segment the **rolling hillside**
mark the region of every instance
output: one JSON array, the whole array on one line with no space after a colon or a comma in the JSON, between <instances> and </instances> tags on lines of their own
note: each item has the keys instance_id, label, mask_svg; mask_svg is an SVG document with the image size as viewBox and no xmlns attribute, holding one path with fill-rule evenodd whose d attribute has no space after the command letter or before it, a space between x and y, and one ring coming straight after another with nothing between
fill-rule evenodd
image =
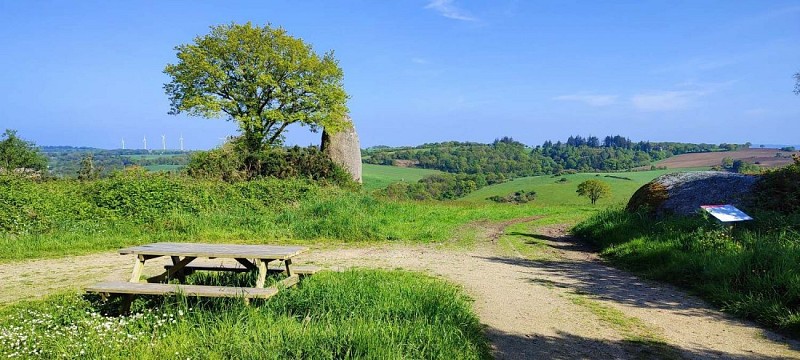
<instances>
[{"instance_id":1,"label":"rolling hillside","mask_svg":"<svg viewBox=\"0 0 800 360\"><path fill-rule=\"evenodd\" d=\"M708 167L720 165L723 158L729 157L735 160L743 160L751 163L758 164L764 167L778 167L787 165L792 163L792 154L800 154L800 152L787 152L774 149L746 149L734 151L697 153L693 153L677 155L655 163L656 166L665 166L670 169L694 167ZM780 157L776 156L778 154L782 155Z\"/></svg>"},{"instance_id":2,"label":"rolling hillside","mask_svg":"<svg viewBox=\"0 0 800 360\"><path fill-rule=\"evenodd\" d=\"M598 179L608 183L612 189L612 198L598 200L598 206L627 203L630 197L639 187L660 175L677 171L688 171L707 170L707 168L696 168L692 169L677 169L615 173L583 173L559 176L539 176L519 178L504 183L488 186L471 193L460 200L471 202L490 202L487 198L495 195L504 196L519 190L536 191L537 195L534 204L549 205L589 205L588 199L577 196L576 190L579 183L589 179ZM563 177L567 182L560 182Z\"/></svg>"}]
</instances>

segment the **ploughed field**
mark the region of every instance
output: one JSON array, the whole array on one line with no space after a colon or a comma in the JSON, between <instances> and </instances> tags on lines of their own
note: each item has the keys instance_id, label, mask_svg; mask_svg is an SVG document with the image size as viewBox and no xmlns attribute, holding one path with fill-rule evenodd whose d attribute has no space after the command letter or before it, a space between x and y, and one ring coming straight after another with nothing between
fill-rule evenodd
<instances>
[{"instance_id":1,"label":"ploughed field","mask_svg":"<svg viewBox=\"0 0 800 360\"><path fill-rule=\"evenodd\" d=\"M664 166L670 169L696 167L708 167L720 165L724 158L730 158L734 160L742 160L762 166L771 168L784 166L792 164L792 154L800 154L800 152L788 152L775 149L762 149L747 149L734 151L718 152L694 153L677 155L658 162L654 165L661 167Z\"/></svg>"}]
</instances>

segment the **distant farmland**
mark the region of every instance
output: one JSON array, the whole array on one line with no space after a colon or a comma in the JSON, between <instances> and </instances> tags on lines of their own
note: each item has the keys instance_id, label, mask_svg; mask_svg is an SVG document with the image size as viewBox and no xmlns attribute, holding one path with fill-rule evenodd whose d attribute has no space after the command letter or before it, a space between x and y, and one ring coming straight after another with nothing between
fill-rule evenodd
<instances>
[{"instance_id":1,"label":"distant farmland","mask_svg":"<svg viewBox=\"0 0 800 360\"><path fill-rule=\"evenodd\" d=\"M752 163L758 164L764 167L778 167L787 165L792 162L791 154L800 154L799 152L787 152L774 149L747 149L727 152L690 153L674 156L655 163L656 166L665 166L670 169L677 168L708 167L720 165L722 160L727 157L737 160L743 160ZM775 155L780 153L780 157Z\"/></svg>"}]
</instances>

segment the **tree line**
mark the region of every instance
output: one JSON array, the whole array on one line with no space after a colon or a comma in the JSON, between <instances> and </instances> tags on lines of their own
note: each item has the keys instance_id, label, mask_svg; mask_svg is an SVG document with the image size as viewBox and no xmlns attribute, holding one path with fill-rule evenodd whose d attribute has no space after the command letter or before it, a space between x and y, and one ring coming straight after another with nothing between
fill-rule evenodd
<instances>
[{"instance_id":1,"label":"tree line","mask_svg":"<svg viewBox=\"0 0 800 360\"><path fill-rule=\"evenodd\" d=\"M699 144L672 142L653 142L645 141L633 142L629 138L618 135L601 138L593 136L570 136L566 142L545 141L542 145L530 147L509 137L500 138L489 144L466 142L449 142L426 144L416 147L394 148L383 146L366 149L363 153L364 162L373 164L392 165L399 160L409 161L419 167L439 170L452 173L481 174L502 174L509 177L530 176L561 173L567 171L587 172L596 171L620 171L650 166L655 162L676 155L687 153L719 151L734 151L740 149L749 148L750 144Z\"/></svg>"}]
</instances>

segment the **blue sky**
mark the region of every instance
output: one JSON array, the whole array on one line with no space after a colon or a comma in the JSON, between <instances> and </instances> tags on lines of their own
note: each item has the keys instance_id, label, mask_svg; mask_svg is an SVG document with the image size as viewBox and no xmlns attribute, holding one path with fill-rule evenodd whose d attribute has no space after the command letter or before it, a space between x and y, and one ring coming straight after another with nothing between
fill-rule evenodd
<instances>
[{"instance_id":1,"label":"blue sky","mask_svg":"<svg viewBox=\"0 0 800 360\"><path fill-rule=\"evenodd\" d=\"M345 87L351 97L348 104L363 145L408 145L451 140L487 142L508 135L528 144L539 144L548 139L566 139L570 134L595 135L622 134L636 140L706 142L800 143L800 96L793 95L793 74L800 71L800 1L518 1L514 0L322 1L0 1L0 128L12 128L41 145L66 145L117 148L124 137L128 148L140 148L145 135L151 147L160 145L160 135L166 135L169 148L177 148L177 139L182 133L187 148L211 148L237 129L231 122L167 115L169 102L161 87L169 79L161 72L166 64L176 61L174 47L208 32L208 26L233 22L271 23L312 44L318 53L333 49L345 73ZM306 128L290 127L289 142L304 145L318 142L319 134L310 134Z\"/></svg>"}]
</instances>

